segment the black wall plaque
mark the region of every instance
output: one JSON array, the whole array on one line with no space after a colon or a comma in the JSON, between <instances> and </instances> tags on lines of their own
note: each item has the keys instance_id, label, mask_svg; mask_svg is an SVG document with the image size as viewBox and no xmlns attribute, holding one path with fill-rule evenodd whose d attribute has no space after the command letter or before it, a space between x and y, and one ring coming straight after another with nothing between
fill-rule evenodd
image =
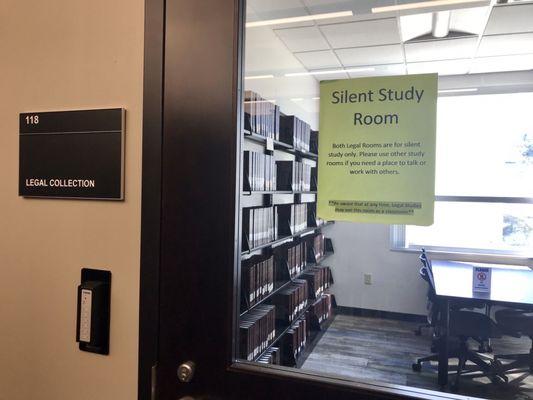
<instances>
[{"instance_id":1,"label":"black wall plaque","mask_svg":"<svg viewBox=\"0 0 533 400\"><path fill-rule=\"evenodd\" d=\"M19 195L27 197L42 197L121 200L124 198L124 126L125 109L111 109L47 112L21 113L19 117L20 132L19 179Z\"/></svg>"}]
</instances>

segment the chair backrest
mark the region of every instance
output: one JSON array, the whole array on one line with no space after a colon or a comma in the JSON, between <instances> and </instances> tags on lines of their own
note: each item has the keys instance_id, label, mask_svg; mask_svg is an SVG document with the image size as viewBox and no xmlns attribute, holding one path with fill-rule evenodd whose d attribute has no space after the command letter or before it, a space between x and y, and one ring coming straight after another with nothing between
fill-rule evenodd
<instances>
[{"instance_id":1,"label":"chair backrest","mask_svg":"<svg viewBox=\"0 0 533 400\"><path fill-rule=\"evenodd\" d=\"M426 277L427 278L424 278L428 283L430 287L431 288L429 288L433 295L435 294L435 287L433 273L431 263L425 251L425 249L422 249L422 252L419 258L422 264L423 273L422 271L421 274L422 276L422 272Z\"/></svg>"},{"instance_id":2,"label":"chair backrest","mask_svg":"<svg viewBox=\"0 0 533 400\"><path fill-rule=\"evenodd\" d=\"M422 253L419 258L422 264L422 266L419 271L420 275L422 279L427 282L428 286L427 299L428 297L428 321L431 325L435 324L438 318L439 312L439 303L436 295L433 274L431 266L431 262L428 257L424 249L422 249Z\"/></svg>"}]
</instances>

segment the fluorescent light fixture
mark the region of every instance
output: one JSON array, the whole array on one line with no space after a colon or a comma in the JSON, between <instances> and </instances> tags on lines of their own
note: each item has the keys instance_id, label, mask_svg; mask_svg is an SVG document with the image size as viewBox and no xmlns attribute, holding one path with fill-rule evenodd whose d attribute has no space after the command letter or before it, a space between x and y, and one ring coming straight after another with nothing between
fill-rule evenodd
<instances>
[{"instance_id":1,"label":"fluorescent light fixture","mask_svg":"<svg viewBox=\"0 0 533 400\"><path fill-rule=\"evenodd\" d=\"M319 97L313 97L312 100L318 100L321 98Z\"/></svg>"},{"instance_id":2,"label":"fluorescent light fixture","mask_svg":"<svg viewBox=\"0 0 533 400\"><path fill-rule=\"evenodd\" d=\"M389 6L378 7L372 8L372 13L378 13L399 11L436 7L452 5L458 5L472 3L481 3L481 0L435 0L431 1L425 1L421 2L400 4Z\"/></svg>"},{"instance_id":3,"label":"fluorescent light fixture","mask_svg":"<svg viewBox=\"0 0 533 400\"><path fill-rule=\"evenodd\" d=\"M455 93L470 92L474 92L478 91L478 88L466 88L462 89L452 89L442 90L438 90L438 93Z\"/></svg>"},{"instance_id":4,"label":"fluorescent light fixture","mask_svg":"<svg viewBox=\"0 0 533 400\"><path fill-rule=\"evenodd\" d=\"M294 17L276 19L259 21L251 22L246 23L246 28L275 25L292 23L310 21L314 21L318 20L335 18L348 17L353 16L353 11L342 11L340 12L324 13L320 14L316 14Z\"/></svg>"},{"instance_id":5,"label":"fluorescent light fixture","mask_svg":"<svg viewBox=\"0 0 533 400\"><path fill-rule=\"evenodd\" d=\"M270 74L268 75L261 75L251 76L247 76L243 79L247 80L264 79L274 78L274 76Z\"/></svg>"},{"instance_id":6,"label":"fluorescent light fixture","mask_svg":"<svg viewBox=\"0 0 533 400\"><path fill-rule=\"evenodd\" d=\"M324 70L312 71L293 73L288 73L284 75L287 77L304 76L315 75L338 74L342 73L357 72L373 71L376 69L372 67L368 67L366 68L359 68L328 70Z\"/></svg>"}]
</instances>

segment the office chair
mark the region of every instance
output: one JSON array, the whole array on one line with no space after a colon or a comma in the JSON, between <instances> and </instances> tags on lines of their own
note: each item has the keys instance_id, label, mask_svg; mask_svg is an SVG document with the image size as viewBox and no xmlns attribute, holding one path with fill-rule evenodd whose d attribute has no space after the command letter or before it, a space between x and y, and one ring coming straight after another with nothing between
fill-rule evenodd
<instances>
[{"instance_id":1,"label":"office chair","mask_svg":"<svg viewBox=\"0 0 533 400\"><path fill-rule=\"evenodd\" d=\"M422 266L419 271L419 274L422 279L428 283L428 292L427 296L428 300L428 308L430 307L430 303L435 301L434 292L434 287L430 281L430 274L433 274L431 263L424 249L422 249L422 252L419 258L422 263ZM471 310L476 309L483 309L486 315L490 317L490 306L484 302L476 299L455 299L450 306L450 310L462 310L467 309ZM432 313L428 313L428 322L417 327L414 332L416 336L421 336L423 328L434 328L435 326L434 322L436 319ZM478 350L481 353L491 353L493 350L489 340L484 340L480 338L472 338L479 343Z\"/></svg>"},{"instance_id":2,"label":"office chair","mask_svg":"<svg viewBox=\"0 0 533 400\"><path fill-rule=\"evenodd\" d=\"M480 377L484 376L489 377L493 382L508 381L501 369L500 363L469 348L468 339L473 339L481 342L501 336L497 326L491 318L484 314L478 312L461 310L459 307L464 304L469 305L478 303L464 302L460 301L450 308L449 327L449 346L448 357L459 359L455 375L455 380L452 384L452 389L458 389L461 376ZM423 249L420 259L424 270L420 272L420 276L428 283L428 323L434 327L432 346L431 350L434 354L418 359L412 365L412 369L417 372L421 371L423 362L438 361L438 347L440 343L439 323L442 313L443 303L436 294L431 263ZM469 361L475 365L466 365Z\"/></svg>"},{"instance_id":3,"label":"office chair","mask_svg":"<svg viewBox=\"0 0 533 400\"><path fill-rule=\"evenodd\" d=\"M521 354L516 354L496 355L495 360L510 360L511 362L503 366L505 373L511 373L528 372L533 374L533 310L503 309L495 312L495 318L500 328L504 334L515 337L527 336L531 339L532 343L529 353Z\"/></svg>"},{"instance_id":4,"label":"office chair","mask_svg":"<svg viewBox=\"0 0 533 400\"><path fill-rule=\"evenodd\" d=\"M433 313L429 312L428 311L427 321L425 324L420 325L416 328L414 332L416 336L421 336L422 334L422 330L428 328L434 328L433 317ZM425 281L429 284L429 277L424 266L422 266L419 270L419 276ZM430 295L430 290L428 288L428 295L427 293L428 300ZM428 310L429 310L430 305L431 307L429 300L427 306Z\"/></svg>"}]
</instances>

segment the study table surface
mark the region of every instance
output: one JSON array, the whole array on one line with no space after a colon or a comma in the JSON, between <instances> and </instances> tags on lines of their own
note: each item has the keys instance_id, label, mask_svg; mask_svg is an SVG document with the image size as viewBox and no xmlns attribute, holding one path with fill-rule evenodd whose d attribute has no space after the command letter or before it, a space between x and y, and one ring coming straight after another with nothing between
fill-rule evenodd
<instances>
[{"instance_id":1,"label":"study table surface","mask_svg":"<svg viewBox=\"0 0 533 400\"><path fill-rule=\"evenodd\" d=\"M499 304L511 307L529 306L533 305L533 271L528 267L507 265L433 260L431 263L436 295L443 299L443 316L441 316L441 328L443 328L439 348L438 382L442 386L446 385L448 378L448 340L450 303L453 303L453 299L478 299L487 304ZM478 266L491 268L491 279L490 292L473 292L473 269Z\"/></svg>"},{"instance_id":2,"label":"study table surface","mask_svg":"<svg viewBox=\"0 0 533 400\"><path fill-rule=\"evenodd\" d=\"M436 294L443 297L469 299L477 299L482 300L488 303L511 303L517 305L533 305L533 270L525 266L519 266L495 264L475 263L468 263L451 261L433 260L432 265ZM473 268L478 266L491 268L491 287L490 292L473 292Z\"/></svg>"}]
</instances>

